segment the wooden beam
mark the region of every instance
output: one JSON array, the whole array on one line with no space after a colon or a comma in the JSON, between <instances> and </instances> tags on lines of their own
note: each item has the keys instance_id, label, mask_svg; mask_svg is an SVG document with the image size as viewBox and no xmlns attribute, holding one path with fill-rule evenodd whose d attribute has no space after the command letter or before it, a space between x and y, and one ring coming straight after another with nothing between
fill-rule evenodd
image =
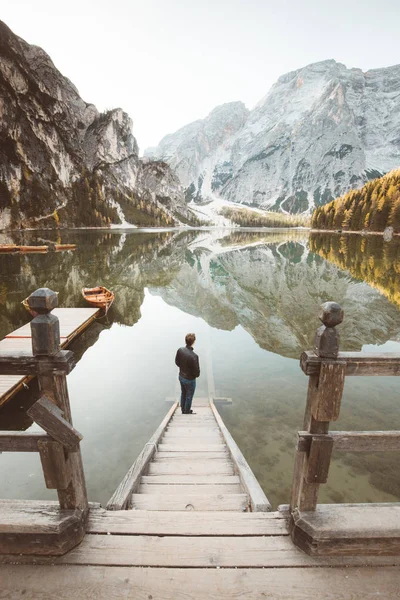
<instances>
[{"instance_id":1,"label":"wooden beam","mask_svg":"<svg viewBox=\"0 0 400 600\"><path fill-rule=\"evenodd\" d=\"M317 438L312 438L311 445L307 460L307 466L305 476L307 483L325 483L327 482L333 444L333 440L327 435L322 435Z\"/></svg>"},{"instance_id":2,"label":"wooden beam","mask_svg":"<svg viewBox=\"0 0 400 600\"><path fill-rule=\"evenodd\" d=\"M131 497L136 490L140 483L141 477L156 451L157 445L173 415L178 405L177 401L172 406L156 431L144 447L142 451L129 470L108 502L106 506L107 510L119 510L127 508Z\"/></svg>"},{"instance_id":3,"label":"wooden beam","mask_svg":"<svg viewBox=\"0 0 400 600\"><path fill-rule=\"evenodd\" d=\"M308 452L313 439L330 439L333 444L333 450L348 452L373 452L400 451L400 431L365 431L357 432L351 431L347 432L339 431L332 431L327 435L321 435L300 431L298 433L299 437L298 448L302 451Z\"/></svg>"},{"instance_id":4,"label":"wooden beam","mask_svg":"<svg viewBox=\"0 0 400 600\"><path fill-rule=\"evenodd\" d=\"M40 456L46 487L50 489L66 490L71 482L71 471L69 462L66 458L64 448L61 444L55 441L39 441L38 445Z\"/></svg>"},{"instance_id":5,"label":"wooden beam","mask_svg":"<svg viewBox=\"0 0 400 600\"><path fill-rule=\"evenodd\" d=\"M0 431L0 452L39 452L38 442L52 441L52 438L46 434L38 433L29 433L17 431Z\"/></svg>"},{"instance_id":6,"label":"wooden beam","mask_svg":"<svg viewBox=\"0 0 400 600\"><path fill-rule=\"evenodd\" d=\"M337 420L339 417L345 377L346 365L343 361L339 361L333 362L325 360L321 362L318 383L317 392L314 396L311 408L313 418L317 421L327 422Z\"/></svg>"},{"instance_id":7,"label":"wooden beam","mask_svg":"<svg viewBox=\"0 0 400 600\"><path fill-rule=\"evenodd\" d=\"M0 356L0 375L36 375L42 373L50 373L57 374L62 373L67 374L71 372L76 365L75 359L72 352L62 350L52 357L34 357L30 352L24 351L9 353L2 353Z\"/></svg>"},{"instance_id":8,"label":"wooden beam","mask_svg":"<svg viewBox=\"0 0 400 600\"><path fill-rule=\"evenodd\" d=\"M242 453L225 425L212 401L210 404L215 418L227 445L234 464L245 490L249 496L251 508L252 512L266 512L271 511L271 505L265 494Z\"/></svg>"},{"instance_id":9,"label":"wooden beam","mask_svg":"<svg viewBox=\"0 0 400 600\"><path fill-rule=\"evenodd\" d=\"M362 352L339 352L337 359L333 359L332 364L338 361L346 363L346 376L396 376L400 375L400 353L384 353L374 354ZM319 374L322 362L326 362L326 360L317 356L311 351L302 352L300 359L300 364L301 368L305 374L310 376Z\"/></svg>"},{"instance_id":10,"label":"wooden beam","mask_svg":"<svg viewBox=\"0 0 400 600\"><path fill-rule=\"evenodd\" d=\"M76 450L79 443L84 437L64 418L62 410L44 395L26 413L49 434L66 448L71 451Z\"/></svg>"}]
</instances>

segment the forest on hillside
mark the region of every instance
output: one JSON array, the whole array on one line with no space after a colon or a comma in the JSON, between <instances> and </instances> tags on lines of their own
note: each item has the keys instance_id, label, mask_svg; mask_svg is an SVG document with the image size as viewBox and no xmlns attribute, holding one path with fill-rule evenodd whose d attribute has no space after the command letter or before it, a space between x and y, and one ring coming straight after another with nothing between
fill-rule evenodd
<instances>
[{"instance_id":1,"label":"forest on hillside","mask_svg":"<svg viewBox=\"0 0 400 600\"><path fill-rule=\"evenodd\" d=\"M391 226L396 233L400 233L400 169L392 171L380 178L370 181L358 190L353 190L327 204L317 208L312 215L311 226L315 229L324 229L335 230L340 229L354 231L384 231L386 227Z\"/></svg>"}]
</instances>

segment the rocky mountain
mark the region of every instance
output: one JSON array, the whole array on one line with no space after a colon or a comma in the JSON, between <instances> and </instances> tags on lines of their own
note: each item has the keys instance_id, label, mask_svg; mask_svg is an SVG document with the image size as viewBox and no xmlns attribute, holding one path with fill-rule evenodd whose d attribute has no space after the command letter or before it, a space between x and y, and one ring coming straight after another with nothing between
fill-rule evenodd
<instances>
[{"instance_id":1,"label":"rocky mountain","mask_svg":"<svg viewBox=\"0 0 400 600\"><path fill-rule=\"evenodd\" d=\"M400 165L400 65L364 72L360 69L350 69L334 60L328 60L304 67L280 77L265 97L249 113L240 101L218 107L203 120L195 122L164 138L150 154L154 157L168 162L179 176L186 189L187 197L197 202L222 199L233 202L292 213L305 212L325 203L353 188L361 187L367 180L378 176Z\"/></svg>"},{"instance_id":2,"label":"rocky mountain","mask_svg":"<svg viewBox=\"0 0 400 600\"><path fill-rule=\"evenodd\" d=\"M177 177L164 161L141 161L138 156L138 147L132 132L132 121L120 107L100 114L94 105L83 101L74 85L56 69L50 58L41 48L30 45L15 35L4 23L0 22L0 229L28 227L85 226L100 226L124 223L139 225L170 225L193 220L192 214L185 201L183 190Z\"/></svg>"}]
</instances>

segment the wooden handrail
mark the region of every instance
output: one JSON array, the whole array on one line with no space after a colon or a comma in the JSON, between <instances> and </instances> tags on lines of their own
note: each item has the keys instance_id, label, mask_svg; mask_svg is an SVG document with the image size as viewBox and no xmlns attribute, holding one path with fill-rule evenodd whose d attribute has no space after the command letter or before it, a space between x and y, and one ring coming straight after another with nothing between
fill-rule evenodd
<instances>
[{"instance_id":1,"label":"wooden handrail","mask_svg":"<svg viewBox=\"0 0 400 600\"><path fill-rule=\"evenodd\" d=\"M24 351L9 353L2 353L0 356L0 375L35 375L44 373L55 374L67 374L71 372L76 365L74 354L70 351L61 350L53 356L34 356L30 353Z\"/></svg>"},{"instance_id":2,"label":"wooden handrail","mask_svg":"<svg viewBox=\"0 0 400 600\"><path fill-rule=\"evenodd\" d=\"M336 363L340 360L346 364L345 376L387 376L400 375L400 353L379 353L375 354L362 352L339 352L336 359L326 359L321 357L310 351L304 351L300 358L300 367L307 376L319 375L322 363Z\"/></svg>"},{"instance_id":3,"label":"wooden handrail","mask_svg":"<svg viewBox=\"0 0 400 600\"><path fill-rule=\"evenodd\" d=\"M38 442L42 442L51 441L52 439L49 435L41 433L30 433L18 431L0 431L0 452L39 452Z\"/></svg>"},{"instance_id":4,"label":"wooden handrail","mask_svg":"<svg viewBox=\"0 0 400 600\"><path fill-rule=\"evenodd\" d=\"M316 332L314 350L301 353L300 367L309 378L307 401L304 419L303 430L298 432L298 439L292 489L291 510L306 511L314 511L317 504L319 485L327 482L332 450L356 452L395 451L400 450L400 431L364 431L360 432L348 431L329 431L329 423L339 418L345 378L347 376L400 376L400 353L339 352L339 337L335 328L343 319L343 311L337 303L327 302L320 307L319 317L323 324Z\"/></svg>"}]
</instances>

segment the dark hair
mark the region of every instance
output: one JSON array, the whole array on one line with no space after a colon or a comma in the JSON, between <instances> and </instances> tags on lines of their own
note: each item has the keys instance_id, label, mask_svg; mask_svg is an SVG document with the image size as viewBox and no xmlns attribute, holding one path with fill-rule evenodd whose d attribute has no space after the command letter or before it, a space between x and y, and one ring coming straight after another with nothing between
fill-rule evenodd
<instances>
[{"instance_id":1,"label":"dark hair","mask_svg":"<svg viewBox=\"0 0 400 600\"><path fill-rule=\"evenodd\" d=\"M187 333L185 337L185 341L186 345L191 346L193 345L196 339L196 337L194 333Z\"/></svg>"}]
</instances>

